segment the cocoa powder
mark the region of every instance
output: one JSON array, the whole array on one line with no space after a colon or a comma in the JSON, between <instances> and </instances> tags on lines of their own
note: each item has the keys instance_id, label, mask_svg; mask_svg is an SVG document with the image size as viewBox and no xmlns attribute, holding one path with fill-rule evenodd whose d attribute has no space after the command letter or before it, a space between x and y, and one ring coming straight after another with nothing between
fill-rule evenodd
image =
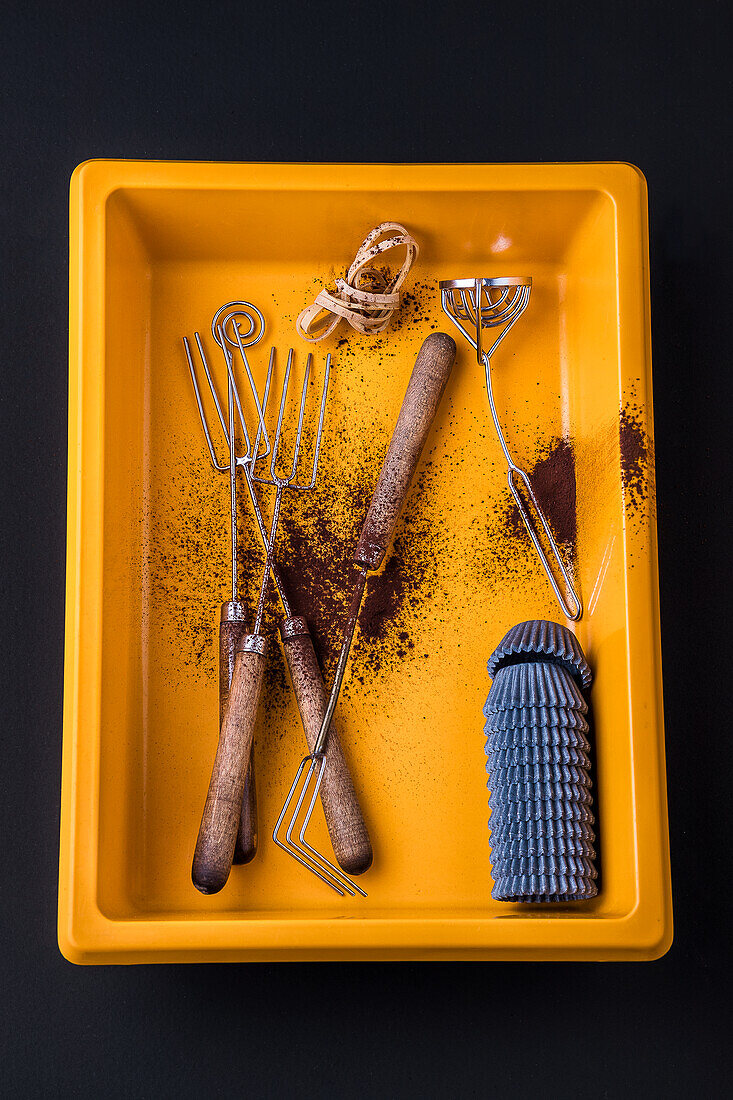
<instances>
[{"instance_id":1,"label":"cocoa powder","mask_svg":"<svg viewBox=\"0 0 733 1100\"><path fill-rule=\"evenodd\" d=\"M645 429L641 406L629 401L621 411L619 425L619 438L622 482L626 497L627 506L637 510L647 499L650 492L650 473L653 468L653 452L652 443Z\"/></svg>"},{"instance_id":2,"label":"cocoa powder","mask_svg":"<svg viewBox=\"0 0 733 1100\"><path fill-rule=\"evenodd\" d=\"M556 541L574 553L577 533L576 506L576 479L574 450L569 439L558 436L539 455L528 473L535 496L550 525ZM506 519L508 527L516 538L527 538L523 519L512 496Z\"/></svg>"}]
</instances>

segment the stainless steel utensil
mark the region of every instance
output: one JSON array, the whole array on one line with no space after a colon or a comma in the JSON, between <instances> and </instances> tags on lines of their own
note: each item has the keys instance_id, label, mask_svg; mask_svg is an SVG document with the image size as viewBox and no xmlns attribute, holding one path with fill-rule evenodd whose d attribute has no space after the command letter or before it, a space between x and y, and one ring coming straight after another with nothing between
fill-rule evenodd
<instances>
[{"instance_id":1,"label":"stainless steel utensil","mask_svg":"<svg viewBox=\"0 0 733 1100\"><path fill-rule=\"evenodd\" d=\"M474 278L440 281L442 309L477 352L477 361L484 366L487 393L492 419L506 460L509 487L531 540L564 615L575 622L582 617L582 604L546 517L536 497L528 474L514 462L500 424L493 396L490 358L529 304L532 282L531 278ZM519 490L517 482L523 485L549 548L549 556L542 544L528 507ZM483 330L498 327L503 328L488 350L483 349ZM555 574L556 567L566 591L562 591Z\"/></svg>"}]
</instances>

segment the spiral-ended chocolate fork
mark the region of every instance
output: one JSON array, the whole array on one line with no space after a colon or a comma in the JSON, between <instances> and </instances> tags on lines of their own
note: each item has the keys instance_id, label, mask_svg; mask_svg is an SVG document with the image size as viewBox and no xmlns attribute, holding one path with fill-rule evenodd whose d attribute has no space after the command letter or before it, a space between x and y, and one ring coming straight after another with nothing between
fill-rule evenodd
<instances>
[{"instance_id":1,"label":"spiral-ended chocolate fork","mask_svg":"<svg viewBox=\"0 0 733 1100\"><path fill-rule=\"evenodd\" d=\"M250 302L228 302L219 309L212 320L212 334L223 355L227 372L227 396L226 417L199 332L193 334L226 447L226 456L219 460L207 419L190 344L185 336L183 341L197 405L211 463L216 472L229 475L230 491L231 599L224 602L220 610L219 659L219 724L223 719L234 667L236 646L246 628L246 607L240 598L238 557L237 467L247 470L256 457L266 457L270 449L262 412L246 351L262 339L265 325L263 315ZM252 759L246 778L234 862L242 864L250 861L257 852L257 812L254 768ZM255 446L250 438L234 371L234 356L239 352L257 411L258 431ZM246 480L264 538L265 529L250 483ZM239 422L239 432L234 422L237 415Z\"/></svg>"}]
</instances>

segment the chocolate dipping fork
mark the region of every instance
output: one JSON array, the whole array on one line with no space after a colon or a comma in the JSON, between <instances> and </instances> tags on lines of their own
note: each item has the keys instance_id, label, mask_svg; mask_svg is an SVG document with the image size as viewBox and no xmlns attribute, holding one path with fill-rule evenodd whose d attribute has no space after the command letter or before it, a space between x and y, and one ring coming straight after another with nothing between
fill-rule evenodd
<instances>
[{"instance_id":1,"label":"chocolate dipping fork","mask_svg":"<svg viewBox=\"0 0 733 1100\"><path fill-rule=\"evenodd\" d=\"M367 513L353 560L359 571L352 590L334 681L327 707L323 712L317 739L300 763L273 832L274 842L338 893L343 895L344 878L332 862L307 842L305 835L319 792L328 781L331 767L331 726L346 668L368 574L380 566L389 547L412 480L457 354L455 341L446 333L434 332L422 344L413 369L379 478ZM305 804L306 809L297 837L293 836L301 810ZM305 774L304 780L298 791L301 777Z\"/></svg>"},{"instance_id":2,"label":"chocolate dipping fork","mask_svg":"<svg viewBox=\"0 0 733 1100\"><path fill-rule=\"evenodd\" d=\"M264 336L265 322L262 313L250 302L235 301L224 304L214 315L211 325L212 336L222 351L227 369L227 417L225 417L199 333L193 333L228 452L228 461L219 461L207 421L188 339L184 336L183 343L193 384L197 406L212 466L216 472L229 474L230 490L230 529L232 593L230 599L222 604L220 612L219 656L219 723L221 728L232 679L237 644L246 629L247 607L240 599L238 563L238 541L237 466L249 469L247 463L255 457L265 457L271 453L262 411L245 349L256 345ZM257 812L255 777L252 757L246 778L234 862L243 865L255 857L257 846ZM258 412L258 443L253 451L234 373L233 352L238 348ZM240 431L245 447L245 453L237 455L237 440L235 428L235 407L239 418Z\"/></svg>"}]
</instances>

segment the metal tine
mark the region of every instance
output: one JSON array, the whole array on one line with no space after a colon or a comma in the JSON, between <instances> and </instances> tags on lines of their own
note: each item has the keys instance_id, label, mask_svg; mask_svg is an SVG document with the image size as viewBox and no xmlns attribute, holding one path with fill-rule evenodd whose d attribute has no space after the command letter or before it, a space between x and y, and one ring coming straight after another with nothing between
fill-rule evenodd
<instances>
[{"instance_id":1,"label":"metal tine","mask_svg":"<svg viewBox=\"0 0 733 1100\"><path fill-rule=\"evenodd\" d=\"M223 433L228 447L230 446L227 428L227 424L209 366L199 333L195 331L194 335L209 386Z\"/></svg>"},{"instance_id":2,"label":"metal tine","mask_svg":"<svg viewBox=\"0 0 733 1100\"><path fill-rule=\"evenodd\" d=\"M523 311L525 304L525 300L528 296L526 292L526 288L518 288L501 314L492 324L506 323L510 322Z\"/></svg>"},{"instance_id":3,"label":"metal tine","mask_svg":"<svg viewBox=\"0 0 733 1100\"><path fill-rule=\"evenodd\" d=\"M332 874L338 874L340 882L353 897L357 893L366 898L367 894L358 884L341 873L338 868L321 853L315 849L304 839L319 793L325 766L325 756L321 754L312 754L311 763L304 787L303 794L307 789L313 769L317 767L318 771L310 800L298 837L300 844L300 851L305 850L316 864L324 866ZM300 800L292 819L291 826L287 834L287 838L295 848L299 847L292 839L292 831L298 816L298 811Z\"/></svg>"},{"instance_id":4,"label":"metal tine","mask_svg":"<svg viewBox=\"0 0 733 1100\"><path fill-rule=\"evenodd\" d=\"M313 489L316 483L331 366L331 354L327 356L314 449L311 477L308 482L299 483L295 482L300 456L307 398L307 392L312 363L312 354L308 355L305 374L300 397L298 421L293 457L289 474L283 476L277 475L277 461L280 449L281 436L294 352L290 348L283 385L270 465L270 477L257 476L253 471L252 480L260 484L302 491Z\"/></svg>"},{"instance_id":5,"label":"metal tine","mask_svg":"<svg viewBox=\"0 0 733 1100\"><path fill-rule=\"evenodd\" d=\"M229 468L229 464L223 465L218 462L204 409L195 369L188 339L184 335L183 340L184 349L187 359L202 429L204 433L212 465L217 472L226 472ZM220 419L223 423L223 415L218 405L218 399L213 391ZM207 366L205 358L202 353L202 359L208 374ZM227 446L230 444L227 435ZM199 341L199 350L202 350ZM198 332L196 336L198 341Z\"/></svg>"},{"instance_id":6,"label":"metal tine","mask_svg":"<svg viewBox=\"0 0 733 1100\"><path fill-rule=\"evenodd\" d=\"M456 311L458 316L462 319L475 324L475 317L471 303L464 288L460 288L459 293L463 309L462 311L456 307L455 297L453 295L453 306Z\"/></svg>"},{"instance_id":7,"label":"metal tine","mask_svg":"<svg viewBox=\"0 0 733 1100\"><path fill-rule=\"evenodd\" d=\"M281 394L275 438L270 466L272 481L277 487L285 487L294 476L294 469L299 446L299 435L296 441L296 448L294 465L288 478L279 478L276 473L277 461L281 438L282 426L294 353L292 347L288 354L287 364ZM299 427L299 434L302 427L302 415Z\"/></svg>"},{"instance_id":8,"label":"metal tine","mask_svg":"<svg viewBox=\"0 0 733 1100\"><path fill-rule=\"evenodd\" d=\"M274 842L341 896L347 893L352 897L358 894L367 898L366 892L323 855L307 843L305 835L320 789L325 761L324 754L312 754L302 759L272 834ZM278 835L283 822L289 811L306 765L310 765L286 830L284 841ZM309 803L297 840L292 836L302 806L311 785L312 789ZM316 768L318 769L315 783L310 784Z\"/></svg>"},{"instance_id":9,"label":"metal tine","mask_svg":"<svg viewBox=\"0 0 733 1100\"><path fill-rule=\"evenodd\" d=\"M483 323L497 323L491 316L497 317L497 312L506 300L509 295L511 288L505 288L500 293L498 298L495 302L491 296L491 291L498 288L482 287L482 297L486 297L487 305L485 308L481 303L481 312Z\"/></svg>"},{"instance_id":10,"label":"metal tine","mask_svg":"<svg viewBox=\"0 0 733 1100\"><path fill-rule=\"evenodd\" d=\"M268 436L264 453L259 454L260 439L263 432L267 435L264 419L268 403L275 360L275 348L273 347L270 352L263 399L260 403L256 388L253 384L253 390L258 407L258 412L262 412L262 419L258 425L252 457L243 461L248 482L254 480L252 473L256 462L267 457L270 452L270 444ZM253 506L256 502L256 498L252 495Z\"/></svg>"},{"instance_id":11,"label":"metal tine","mask_svg":"<svg viewBox=\"0 0 733 1100\"><path fill-rule=\"evenodd\" d=\"M293 459L289 481L294 479L296 474L301 444L308 383L312 362L312 354L308 354L306 362L306 368L302 387L297 430Z\"/></svg>"},{"instance_id":12,"label":"metal tine","mask_svg":"<svg viewBox=\"0 0 733 1100\"><path fill-rule=\"evenodd\" d=\"M246 444L247 452L243 458L245 462L249 459L257 456L252 454L251 442L241 402L239 391L234 374L233 355L227 344L223 325L217 325L217 331L219 338L217 342L223 351L229 379L232 385L240 423ZM262 431L265 441L265 450L260 457L266 457L270 450L270 446L264 419L264 413L258 397L257 391L238 328L236 329L237 338L257 411L258 419L258 434Z\"/></svg>"},{"instance_id":13,"label":"metal tine","mask_svg":"<svg viewBox=\"0 0 733 1100\"><path fill-rule=\"evenodd\" d=\"M313 489L316 483L319 458L322 440L323 427L331 367L331 354L327 355L323 386L322 390L319 417L314 448L314 454L310 481L302 484L296 484L292 487L299 490L309 490Z\"/></svg>"},{"instance_id":14,"label":"metal tine","mask_svg":"<svg viewBox=\"0 0 733 1100\"><path fill-rule=\"evenodd\" d=\"M234 374L232 353L225 346L223 350L229 383L232 387L234 400L248 453L234 457L238 464L246 465L255 458L265 458L270 452L270 444L265 423L264 412L244 349L240 346L256 410L258 424L255 448L251 448L251 440L244 415L238 387ZM188 338L183 336L183 341L201 424L212 465L217 472L228 472L231 464L219 462L207 416ZM194 336L225 444L227 449L231 450L229 427L202 341L199 333L195 331ZM260 442L264 437L264 449L259 454Z\"/></svg>"},{"instance_id":15,"label":"metal tine","mask_svg":"<svg viewBox=\"0 0 733 1100\"><path fill-rule=\"evenodd\" d=\"M239 348L257 409L258 417L257 435L254 450L253 462L266 457L270 452L270 444L264 416L266 407L275 349L271 349L266 391L264 401L260 403L256 386L245 349L239 327L235 328ZM260 436L264 436L265 449L261 455L258 453ZM225 334L222 332L222 339Z\"/></svg>"},{"instance_id":16,"label":"metal tine","mask_svg":"<svg viewBox=\"0 0 733 1100\"><path fill-rule=\"evenodd\" d=\"M233 392L235 405L238 413L241 428L246 445L246 454L249 456L251 452L251 441L244 416L238 387L234 378L233 359L232 353L225 345L222 349L224 355L228 376L228 380ZM219 329L219 334L223 337L223 333Z\"/></svg>"},{"instance_id":17,"label":"metal tine","mask_svg":"<svg viewBox=\"0 0 733 1100\"><path fill-rule=\"evenodd\" d=\"M286 842L292 854L299 853L305 860L310 869L319 874L324 881L335 880L335 889L343 896L345 892L355 897L355 887L347 880L342 881L340 871L324 857L319 857L315 862L307 850L294 840L292 835L303 802L310 785L314 767L319 764L319 760L311 756L306 758L301 762L303 766L299 769L301 773L306 763L310 760L310 765L307 772L285 835ZM320 785L320 781L315 784L316 796ZM322 774L322 767L319 767L318 780ZM307 815L305 825L307 826L309 815ZM327 866L321 866L319 859Z\"/></svg>"},{"instance_id":18,"label":"metal tine","mask_svg":"<svg viewBox=\"0 0 733 1100\"><path fill-rule=\"evenodd\" d=\"M345 895L346 890L333 881L313 865L306 853L302 855L294 844L283 842L278 834L283 821L288 810L302 773L311 758L306 756L300 764L286 800L275 825L272 836L277 846L297 860L301 865L313 873L342 897Z\"/></svg>"}]
</instances>

